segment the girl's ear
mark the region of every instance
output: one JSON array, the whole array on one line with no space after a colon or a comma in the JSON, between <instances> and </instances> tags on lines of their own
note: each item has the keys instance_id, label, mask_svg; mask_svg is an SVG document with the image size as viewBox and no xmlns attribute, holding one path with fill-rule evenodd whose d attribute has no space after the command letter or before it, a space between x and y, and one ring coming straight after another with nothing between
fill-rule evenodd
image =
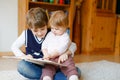
<instances>
[{"instance_id":1,"label":"girl's ear","mask_svg":"<svg viewBox=\"0 0 120 80\"><path fill-rule=\"evenodd\" d=\"M67 28L66 32L70 35L70 30L71 29Z\"/></svg>"}]
</instances>

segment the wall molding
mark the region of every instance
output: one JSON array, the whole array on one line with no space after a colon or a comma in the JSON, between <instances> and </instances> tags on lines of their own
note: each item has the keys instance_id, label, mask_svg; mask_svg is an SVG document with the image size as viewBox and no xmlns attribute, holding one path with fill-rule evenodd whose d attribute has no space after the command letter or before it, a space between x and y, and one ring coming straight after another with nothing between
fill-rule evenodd
<instances>
[{"instance_id":1,"label":"wall molding","mask_svg":"<svg viewBox=\"0 0 120 80\"><path fill-rule=\"evenodd\" d=\"M0 57L3 56L12 56L15 55L11 52L0 52Z\"/></svg>"}]
</instances>

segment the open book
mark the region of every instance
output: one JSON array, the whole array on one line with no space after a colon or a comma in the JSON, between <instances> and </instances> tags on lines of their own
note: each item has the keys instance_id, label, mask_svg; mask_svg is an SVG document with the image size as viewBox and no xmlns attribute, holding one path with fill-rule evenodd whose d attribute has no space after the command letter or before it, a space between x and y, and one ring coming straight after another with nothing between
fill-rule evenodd
<instances>
[{"instance_id":1,"label":"open book","mask_svg":"<svg viewBox=\"0 0 120 80\"><path fill-rule=\"evenodd\" d=\"M48 60L45 60L41 58L37 59L23 59L25 60L29 62L30 62L40 65L44 66L45 64L49 64L62 67L67 67L65 65L58 63ZM21 59L21 58L13 56L2 56L2 58L8 58L17 59Z\"/></svg>"}]
</instances>

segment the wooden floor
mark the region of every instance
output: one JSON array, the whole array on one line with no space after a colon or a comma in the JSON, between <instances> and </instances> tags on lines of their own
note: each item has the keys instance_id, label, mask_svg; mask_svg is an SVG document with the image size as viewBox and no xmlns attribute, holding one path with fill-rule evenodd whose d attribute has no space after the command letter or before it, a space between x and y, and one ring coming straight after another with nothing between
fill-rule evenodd
<instances>
[{"instance_id":1,"label":"wooden floor","mask_svg":"<svg viewBox=\"0 0 120 80\"><path fill-rule=\"evenodd\" d=\"M104 54L94 55L85 55L81 54L83 55L79 54L78 56L78 54L74 56L74 59L75 63L89 62L97 61L102 60L106 60L114 62L116 62L120 63L120 56L108 55L109 54L105 55L106 54L102 55ZM0 70L4 70L9 69L10 70L11 69L15 69L17 65L17 61L16 60L6 59L0 57L0 67L1 65Z\"/></svg>"},{"instance_id":2,"label":"wooden floor","mask_svg":"<svg viewBox=\"0 0 120 80\"><path fill-rule=\"evenodd\" d=\"M79 54L78 56L78 54L74 56L74 59L75 63L89 62L97 61L102 60L106 60L114 62L116 62L120 63L120 56L108 55L109 54L105 55L101 54L102 55L98 54L100 55L85 55L81 54L83 55ZM19 60L9 59L1 58L0 56L0 71L9 70L17 70L17 64ZM79 79L82 80L82 78Z\"/></svg>"},{"instance_id":3,"label":"wooden floor","mask_svg":"<svg viewBox=\"0 0 120 80\"><path fill-rule=\"evenodd\" d=\"M111 55L107 54L100 54L94 55L96 54L92 55L87 55L83 54L85 55L81 54L83 55L79 54L78 56L78 54L74 56L74 59L75 63L84 62L98 61L101 60L106 60L114 62L116 62L120 63L120 56L116 56L112 54Z\"/></svg>"}]
</instances>

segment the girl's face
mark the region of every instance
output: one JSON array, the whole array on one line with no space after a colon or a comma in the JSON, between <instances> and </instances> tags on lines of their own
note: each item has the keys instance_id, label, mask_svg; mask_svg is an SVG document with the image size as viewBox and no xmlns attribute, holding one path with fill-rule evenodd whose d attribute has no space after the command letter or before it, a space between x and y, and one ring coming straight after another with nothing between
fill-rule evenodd
<instances>
[{"instance_id":1,"label":"girl's face","mask_svg":"<svg viewBox=\"0 0 120 80\"><path fill-rule=\"evenodd\" d=\"M63 34L66 30L66 28L58 26L59 27L51 26L51 30L55 35L59 36Z\"/></svg>"},{"instance_id":2,"label":"girl's face","mask_svg":"<svg viewBox=\"0 0 120 80\"><path fill-rule=\"evenodd\" d=\"M44 38L47 32L47 26L43 26L45 27L34 29L33 27L31 30L33 34L39 38Z\"/></svg>"}]
</instances>

